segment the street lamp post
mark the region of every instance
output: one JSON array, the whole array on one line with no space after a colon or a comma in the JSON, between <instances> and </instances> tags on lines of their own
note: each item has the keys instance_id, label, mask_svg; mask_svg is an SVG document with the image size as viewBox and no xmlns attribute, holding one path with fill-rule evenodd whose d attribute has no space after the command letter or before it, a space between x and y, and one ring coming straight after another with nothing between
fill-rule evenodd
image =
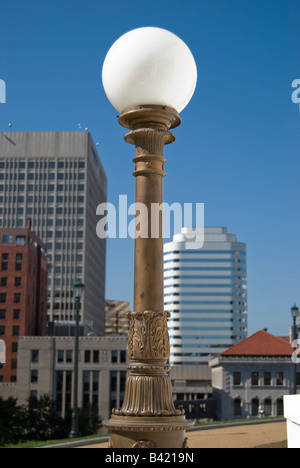
<instances>
[{"instance_id":1,"label":"street lamp post","mask_svg":"<svg viewBox=\"0 0 300 468\"><path fill-rule=\"evenodd\" d=\"M191 99L195 89L197 78L197 71L194 59L188 47L174 34L159 28L142 28L130 32L121 37L112 47L106 57L103 68L103 85L109 100L120 114L119 122L122 126L131 130L125 137L125 141L136 146L135 169L133 174L136 179L136 210L139 214L136 224L135 249L134 298L134 311L129 315L130 325L127 352L130 359L130 375L127 380L123 405L121 409L115 409L110 420L104 424L111 430L110 447L115 448L183 448L187 446L186 431L192 425L186 421L183 410L176 410L173 400L168 361L170 354L170 348L167 321L169 314L164 311L163 272L163 244L162 215L158 222L152 215L152 205L161 206L163 199L163 179L165 175L164 146L175 141L175 137L169 130L181 124L179 114ZM141 224L147 227L146 231L140 232Z\"/></svg>"},{"instance_id":2,"label":"street lamp post","mask_svg":"<svg viewBox=\"0 0 300 468\"><path fill-rule=\"evenodd\" d=\"M291 310L293 321L293 344L297 338L297 327L296 322L299 315L299 310L295 303ZM297 392L297 365L295 361L293 364L293 373L294 391L293 391L296 396ZM297 350L297 346L295 344L294 349L295 352Z\"/></svg>"},{"instance_id":3,"label":"street lamp post","mask_svg":"<svg viewBox=\"0 0 300 468\"><path fill-rule=\"evenodd\" d=\"M79 345L79 323L80 303L83 292L84 286L81 281L77 281L74 285L75 306L76 310L75 338L74 361L74 370L73 393L73 403L72 420L72 424L71 431L68 438L77 438L81 436L78 427L78 367Z\"/></svg>"}]
</instances>

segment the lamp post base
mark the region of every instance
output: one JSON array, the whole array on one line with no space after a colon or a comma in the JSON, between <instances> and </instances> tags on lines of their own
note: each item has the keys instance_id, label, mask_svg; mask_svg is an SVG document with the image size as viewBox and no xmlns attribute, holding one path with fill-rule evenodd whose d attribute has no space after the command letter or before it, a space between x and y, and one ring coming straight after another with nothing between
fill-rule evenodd
<instances>
[{"instance_id":1,"label":"lamp post base","mask_svg":"<svg viewBox=\"0 0 300 468\"><path fill-rule=\"evenodd\" d=\"M187 422L185 416L163 417L139 417L117 416L113 416L109 421L104 422L104 426L110 429L111 433L109 445L110 448L184 448L188 448L187 443L186 430L192 427L193 423Z\"/></svg>"}]
</instances>

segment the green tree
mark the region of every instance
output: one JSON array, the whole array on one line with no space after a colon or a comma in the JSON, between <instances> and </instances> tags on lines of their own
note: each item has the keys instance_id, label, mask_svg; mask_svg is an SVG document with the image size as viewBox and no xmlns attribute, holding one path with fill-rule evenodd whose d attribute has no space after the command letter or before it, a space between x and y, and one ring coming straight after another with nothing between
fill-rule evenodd
<instances>
[{"instance_id":1,"label":"green tree","mask_svg":"<svg viewBox=\"0 0 300 468\"><path fill-rule=\"evenodd\" d=\"M17 399L11 398L11 397L6 400L0 397L0 444L5 445L11 443L16 443L23 438L26 427L26 408L23 406L17 406Z\"/></svg>"},{"instance_id":2,"label":"green tree","mask_svg":"<svg viewBox=\"0 0 300 468\"><path fill-rule=\"evenodd\" d=\"M54 403L48 395L44 395L38 400L37 398L33 397L28 400L27 417L26 440L49 440L53 438L64 437L64 423L61 417L58 416L55 410Z\"/></svg>"}]
</instances>

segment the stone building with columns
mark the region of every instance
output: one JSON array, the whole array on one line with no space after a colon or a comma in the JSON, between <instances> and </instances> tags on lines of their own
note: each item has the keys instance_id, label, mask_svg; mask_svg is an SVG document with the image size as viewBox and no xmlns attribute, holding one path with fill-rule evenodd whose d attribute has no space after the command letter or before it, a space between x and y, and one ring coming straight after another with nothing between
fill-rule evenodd
<instances>
[{"instance_id":1,"label":"stone building with columns","mask_svg":"<svg viewBox=\"0 0 300 468\"><path fill-rule=\"evenodd\" d=\"M0 383L0 397L4 398L13 397L18 399L18 404L24 404L31 395L39 398L44 395L49 395L55 402L57 411L62 417L73 407L74 337L49 337L19 337L18 372L17 383ZM118 336L99 337L95 336L79 337L79 360L78 407L83 407L89 403L98 408L99 414L102 419L108 419L113 408L120 408L123 403L127 373L129 363L126 351L128 337ZM182 404L201 399L207 400L212 397L211 376L211 369L206 365L195 365L191 366L173 366L170 372L174 400L180 400ZM206 414L202 410L201 417L206 418Z\"/></svg>"},{"instance_id":2,"label":"stone building with columns","mask_svg":"<svg viewBox=\"0 0 300 468\"><path fill-rule=\"evenodd\" d=\"M219 420L241 419L260 415L269 416L283 416L283 397L292 393L294 378L292 355L293 350L288 339L283 338L272 335L265 330L262 330L238 343L212 359L209 364L212 371L212 382L216 416ZM299 382L300 373L296 373Z\"/></svg>"}]
</instances>

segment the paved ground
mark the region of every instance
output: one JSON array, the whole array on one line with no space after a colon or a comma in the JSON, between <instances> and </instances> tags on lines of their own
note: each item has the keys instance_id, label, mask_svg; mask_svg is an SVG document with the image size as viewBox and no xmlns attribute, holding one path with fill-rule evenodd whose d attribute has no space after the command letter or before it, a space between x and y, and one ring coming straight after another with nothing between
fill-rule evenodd
<instances>
[{"instance_id":1,"label":"paved ground","mask_svg":"<svg viewBox=\"0 0 300 468\"><path fill-rule=\"evenodd\" d=\"M275 444L287 440L286 423L284 422L275 422L273 423L255 425L248 425L197 431L189 432L188 434L189 448L251 448L263 445ZM82 448L107 448L107 443L102 443Z\"/></svg>"}]
</instances>

